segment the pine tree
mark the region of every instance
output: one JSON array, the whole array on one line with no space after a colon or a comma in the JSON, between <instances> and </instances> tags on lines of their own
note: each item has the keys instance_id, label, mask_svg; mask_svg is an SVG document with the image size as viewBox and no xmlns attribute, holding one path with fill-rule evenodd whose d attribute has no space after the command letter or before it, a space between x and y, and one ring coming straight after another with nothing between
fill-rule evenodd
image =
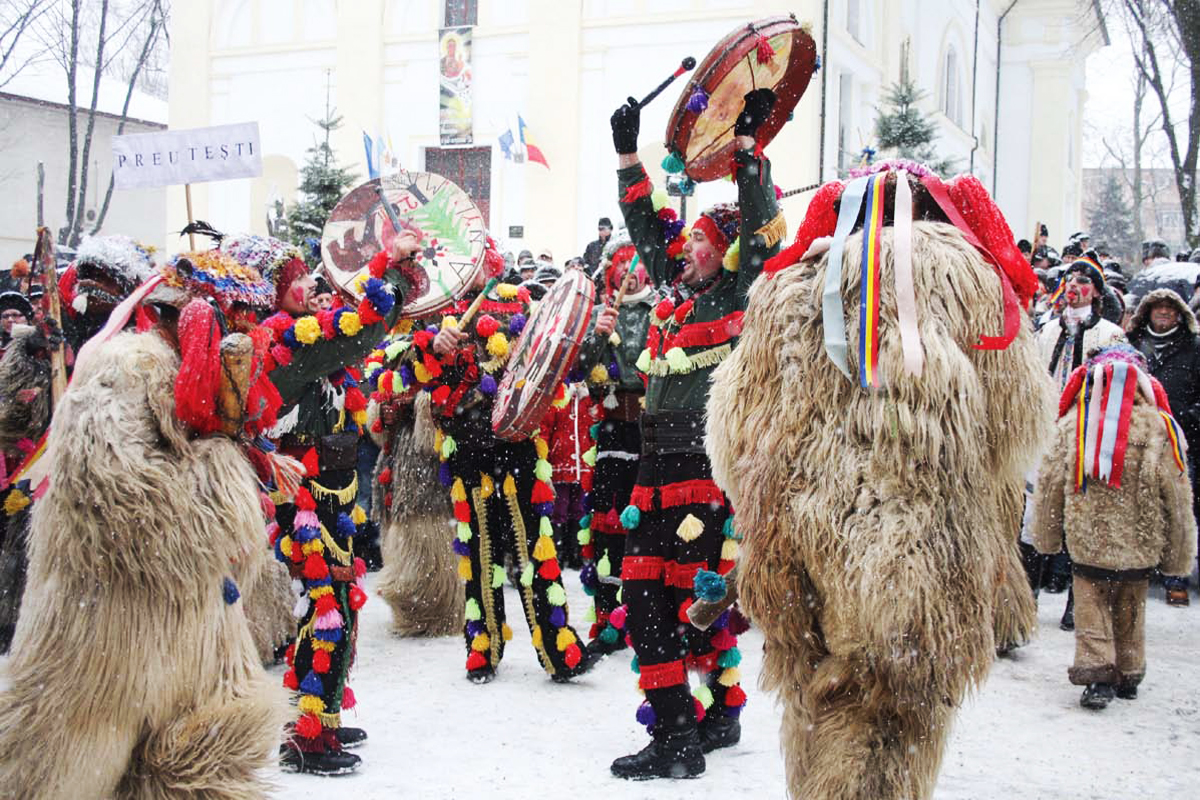
<instances>
[{"instance_id":1,"label":"pine tree","mask_svg":"<svg viewBox=\"0 0 1200 800\"><path fill-rule=\"evenodd\" d=\"M307 150L308 158L301 170L300 197L287 213L289 240L301 248L310 267L319 266L319 247L321 232L334 207L348 189L356 183L358 177L348 168L340 167L330 144L331 133L341 127L342 119L330 105L327 91L325 117L314 122L323 133L323 137Z\"/></svg>"},{"instance_id":2,"label":"pine tree","mask_svg":"<svg viewBox=\"0 0 1200 800\"><path fill-rule=\"evenodd\" d=\"M1092 242L1103 242L1107 244L1111 254L1124 263L1132 263L1138 244L1132 226L1132 212L1126 200L1120 183L1115 175L1109 175L1102 185L1094 207L1091 211L1089 223Z\"/></svg>"},{"instance_id":3,"label":"pine tree","mask_svg":"<svg viewBox=\"0 0 1200 800\"><path fill-rule=\"evenodd\" d=\"M933 146L936 130L935 123L917 108L917 104L926 94L917 89L911 78L905 76L897 83L890 86L885 95L886 110L876 109L879 113L875 127L878 147L882 150L894 151L894 156L923 163L940 176L949 176L957 170L953 159L939 158Z\"/></svg>"}]
</instances>

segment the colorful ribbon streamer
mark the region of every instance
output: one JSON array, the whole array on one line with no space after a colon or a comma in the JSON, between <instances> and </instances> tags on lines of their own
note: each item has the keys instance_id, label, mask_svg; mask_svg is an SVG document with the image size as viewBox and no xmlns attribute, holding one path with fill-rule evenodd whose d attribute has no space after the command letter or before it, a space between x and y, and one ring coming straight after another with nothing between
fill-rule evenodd
<instances>
[{"instance_id":1,"label":"colorful ribbon streamer","mask_svg":"<svg viewBox=\"0 0 1200 800\"><path fill-rule=\"evenodd\" d=\"M866 207L862 240L859 333L859 379L862 388L876 388L880 385L879 366L880 242L882 231L886 173L879 173L870 177L866 192Z\"/></svg>"},{"instance_id":2,"label":"colorful ribbon streamer","mask_svg":"<svg viewBox=\"0 0 1200 800\"><path fill-rule=\"evenodd\" d=\"M912 215L913 201L907 171L898 169L894 204L893 265L897 306L898 324L901 340L905 370L911 376L920 377L923 371L923 350L918 325L912 261Z\"/></svg>"},{"instance_id":3,"label":"colorful ribbon streamer","mask_svg":"<svg viewBox=\"0 0 1200 800\"><path fill-rule=\"evenodd\" d=\"M825 351L833 362L847 378L851 377L848 366L846 330L841 290L844 248L846 241L852 230L863 202L870 176L862 176L851 181L842 192L838 218L828 257L822 300Z\"/></svg>"}]
</instances>

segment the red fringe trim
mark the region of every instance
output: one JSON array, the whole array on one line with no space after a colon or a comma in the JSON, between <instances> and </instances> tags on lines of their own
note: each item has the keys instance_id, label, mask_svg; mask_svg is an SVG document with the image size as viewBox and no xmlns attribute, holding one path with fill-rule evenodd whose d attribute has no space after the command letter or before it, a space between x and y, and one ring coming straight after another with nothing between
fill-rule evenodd
<instances>
[{"instance_id":1,"label":"red fringe trim","mask_svg":"<svg viewBox=\"0 0 1200 800\"><path fill-rule=\"evenodd\" d=\"M614 535L627 535L628 531L618 522L615 526L610 524L606 515L594 515L590 529L596 532Z\"/></svg>"},{"instance_id":2,"label":"red fringe trim","mask_svg":"<svg viewBox=\"0 0 1200 800\"><path fill-rule=\"evenodd\" d=\"M717 346L725 343L740 335L743 329L744 312L737 311L712 321L691 323L684 325L675 333L667 336L663 342L658 328L650 326L647 342L652 354L657 355L674 347Z\"/></svg>"},{"instance_id":3,"label":"red fringe trim","mask_svg":"<svg viewBox=\"0 0 1200 800\"><path fill-rule=\"evenodd\" d=\"M665 688L686 683L687 679L685 667L682 659L662 664L651 665L639 664L639 687L644 690L651 689Z\"/></svg>"},{"instance_id":4,"label":"red fringe trim","mask_svg":"<svg viewBox=\"0 0 1200 800\"><path fill-rule=\"evenodd\" d=\"M682 505L697 504L725 503L723 492L711 479L698 479L657 486L635 486L629 502L643 511L653 511L656 491L658 495L660 509L674 508Z\"/></svg>"},{"instance_id":5,"label":"red fringe trim","mask_svg":"<svg viewBox=\"0 0 1200 800\"><path fill-rule=\"evenodd\" d=\"M704 673L714 672L720 670L718 662L719 653L714 650L706 654L698 656L689 653L685 660L686 665L689 670Z\"/></svg>"},{"instance_id":6,"label":"red fringe trim","mask_svg":"<svg viewBox=\"0 0 1200 800\"><path fill-rule=\"evenodd\" d=\"M663 558L655 556L627 556L623 560L621 577L623 581L636 580L657 580L662 577L665 565Z\"/></svg>"},{"instance_id":7,"label":"red fringe trim","mask_svg":"<svg viewBox=\"0 0 1200 800\"><path fill-rule=\"evenodd\" d=\"M524 304L519 302L494 301L486 298L480 305L480 311L507 314L525 313L526 309ZM465 312L471 305L472 300L458 300L446 310L444 314L458 316Z\"/></svg>"},{"instance_id":8,"label":"red fringe trim","mask_svg":"<svg viewBox=\"0 0 1200 800\"><path fill-rule=\"evenodd\" d=\"M629 186L626 190L622 198L621 203L630 204L641 198L651 196L653 189L652 185L648 177L644 177L642 180Z\"/></svg>"},{"instance_id":9,"label":"red fringe trim","mask_svg":"<svg viewBox=\"0 0 1200 800\"><path fill-rule=\"evenodd\" d=\"M706 562L684 563L679 563L667 560L664 564L664 585L690 590L693 588L695 576L702 569L707 567Z\"/></svg>"}]
</instances>

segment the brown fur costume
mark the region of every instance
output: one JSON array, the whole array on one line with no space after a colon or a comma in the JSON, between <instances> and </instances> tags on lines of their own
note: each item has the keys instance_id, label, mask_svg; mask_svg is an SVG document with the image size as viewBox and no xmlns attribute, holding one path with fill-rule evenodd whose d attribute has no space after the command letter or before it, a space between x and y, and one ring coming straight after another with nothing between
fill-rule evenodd
<instances>
[{"instance_id":1,"label":"brown fur costume","mask_svg":"<svg viewBox=\"0 0 1200 800\"><path fill-rule=\"evenodd\" d=\"M392 433L390 452L381 453L378 471L388 466L392 471L392 481L386 489L375 482L376 494L371 509L380 523L384 565L377 583L377 592L391 607L393 618L392 631L399 636L438 636L456 634L460 631L464 604L464 588L457 574L454 556L449 544L452 537L451 510L444 490L438 480L438 459L434 449L435 430L428 393L419 393L413 404L413 416L397 424ZM392 494L390 508L384 501L384 491ZM375 415L377 408L373 403L369 414Z\"/></svg>"},{"instance_id":2,"label":"brown fur costume","mask_svg":"<svg viewBox=\"0 0 1200 800\"><path fill-rule=\"evenodd\" d=\"M53 475L49 491L35 506L29 542L29 584L9 666L9 688L0 697L0 788L14 798L245 798L262 796L264 788L256 772L274 757L285 708L282 695L261 669L241 607L223 600L223 579L230 575L248 590L261 558L263 527L254 474L235 443L225 438L191 438L175 417L174 382L181 363L173 348L153 333L118 335L78 368L58 408L47 451Z\"/></svg>"},{"instance_id":3,"label":"brown fur costume","mask_svg":"<svg viewBox=\"0 0 1200 800\"><path fill-rule=\"evenodd\" d=\"M736 529L745 535L738 585L743 604L766 635L763 687L781 693L784 709L782 735L790 794L806 800L927 798L932 792L954 709L984 677L993 658L994 627L1003 613L1010 628L1027 631L1032 624L1030 602L996 602L1005 580L1024 580L1013 549L1019 487L1028 461L1048 434L1054 401L1027 322L1005 351L973 350L979 334L995 332L1000 301L999 278L954 227L933 221L913 225L913 271L925 365L919 379L904 373L892 270L892 228L884 228L881 252L880 361L889 386L870 393L838 372L824 353L821 299L828 254L757 281L751 290L743 335L732 356L716 371L708 407L708 447L715 477L737 509ZM842 285L852 372L857 346L861 232L848 237Z\"/></svg>"},{"instance_id":4,"label":"brown fur costume","mask_svg":"<svg viewBox=\"0 0 1200 800\"><path fill-rule=\"evenodd\" d=\"M263 664L269 666L277 662L276 651L291 640L295 633L296 622L292 612L296 599L296 594L292 589L292 580L286 566L269 555L263 559L261 574L251 587L243 593L242 601L255 648Z\"/></svg>"}]
</instances>

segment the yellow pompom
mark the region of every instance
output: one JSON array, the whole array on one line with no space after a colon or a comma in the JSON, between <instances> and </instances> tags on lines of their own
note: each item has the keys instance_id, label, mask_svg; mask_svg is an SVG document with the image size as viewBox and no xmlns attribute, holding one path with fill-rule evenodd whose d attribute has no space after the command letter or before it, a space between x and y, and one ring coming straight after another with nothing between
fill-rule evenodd
<instances>
[{"instance_id":1,"label":"yellow pompom","mask_svg":"<svg viewBox=\"0 0 1200 800\"><path fill-rule=\"evenodd\" d=\"M719 677L718 681L722 686L731 687L739 683L741 678L739 668L735 667L731 667L724 670Z\"/></svg>"},{"instance_id":2,"label":"yellow pompom","mask_svg":"<svg viewBox=\"0 0 1200 800\"><path fill-rule=\"evenodd\" d=\"M487 633L480 633L473 638L471 644L471 648L476 651L482 652L488 650L490 646L490 640Z\"/></svg>"},{"instance_id":3,"label":"yellow pompom","mask_svg":"<svg viewBox=\"0 0 1200 800\"><path fill-rule=\"evenodd\" d=\"M726 539L723 543L721 548L720 559L724 561L733 561L737 560L739 552L739 546L737 541L732 539Z\"/></svg>"},{"instance_id":4,"label":"yellow pompom","mask_svg":"<svg viewBox=\"0 0 1200 800\"><path fill-rule=\"evenodd\" d=\"M504 299L511 299L516 297L518 293L518 287L512 284L506 283L497 284L496 291L498 296Z\"/></svg>"},{"instance_id":5,"label":"yellow pompom","mask_svg":"<svg viewBox=\"0 0 1200 800\"><path fill-rule=\"evenodd\" d=\"M555 558L556 554L556 549L552 537L542 535L537 538L532 555L535 560L540 561L544 561Z\"/></svg>"},{"instance_id":6,"label":"yellow pompom","mask_svg":"<svg viewBox=\"0 0 1200 800\"><path fill-rule=\"evenodd\" d=\"M545 439L540 436L534 439L536 454L538 460L547 460L549 451L548 445Z\"/></svg>"},{"instance_id":7,"label":"yellow pompom","mask_svg":"<svg viewBox=\"0 0 1200 800\"><path fill-rule=\"evenodd\" d=\"M511 473L506 475L503 485L503 492L505 496L516 496L517 490L514 478Z\"/></svg>"},{"instance_id":8,"label":"yellow pompom","mask_svg":"<svg viewBox=\"0 0 1200 800\"><path fill-rule=\"evenodd\" d=\"M313 639L311 643L314 650L315 651L321 650L330 653L335 649L337 643L317 639Z\"/></svg>"},{"instance_id":9,"label":"yellow pompom","mask_svg":"<svg viewBox=\"0 0 1200 800\"><path fill-rule=\"evenodd\" d=\"M691 542L700 536L704 530L704 526L703 522L693 515L689 513L680 524L677 529L677 534L679 538L686 542Z\"/></svg>"},{"instance_id":10,"label":"yellow pompom","mask_svg":"<svg viewBox=\"0 0 1200 800\"><path fill-rule=\"evenodd\" d=\"M531 637L533 646L537 648L541 647L543 643L542 631L540 625L535 625L532 631Z\"/></svg>"},{"instance_id":11,"label":"yellow pompom","mask_svg":"<svg viewBox=\"0 0 1200 800\"><path fill-rule=\"evenodd\" d=\"M312 713L316 714L323 713L325 709L325 705L323 701L320 697L313 695L304 695L299 699L298 706L299 710L303 713Z\"/></svg>"},{"instance_id":12,"label":"yellow pompom","mask_svg":"<svg viewBox=\"0 0 1200 800\"><path fill-rule=\"evenodd\" d=\"M588 380L594 384L600 384L606 382L608 379L608 372L607 368L600 364L596 364L589 373Z\"/></svg>"},{"instance_id":13,"label":"yellow pompom","mask_svg":"<svg viewBox=\"0 0 1200 800\"><path fill-rule=\"evenodd\" d=\"M444 438L444 432L439 428L435 433L434 452L439 453L441 452Z\"/></svg>"},{"instance_id":14,"label":"yellow pompom","mask_svg":"<svg viewBox=\"0 0 1200 800\"><path fill-rule=\"evenodd\" d=\"M460 578L465 581L470 581L473 576L472 566L469 558L465 556L460 556L457 570Z\"/></svg>"},{"instance_id":15,"label":"yellow pompom","mask_svg":"<svg viewBox=\"0 0 1200 800\"><path fill-rule=\"evenodd\" d=\"M723 258L723 265L724 269L730 272L737 272L740 265L740 235L734 241L727 251Z\"/></svg>"},{"instance_id":16,"label":"yellow pompom","mask_svg":"<svg viewBox=\"0 0 1200 800\"><path fill-rule=\"evenodd\" d=\"M356 525L363 525L367 520L366 514L362 507L356 504L350 515L351 521Z\"/></svg>"},{"instance_id":17,"label":"yellow pompom","mask_svg":"<svg viewBox=\"0 0 1200 800\"><path fill-rule=\"evenodd\" d=\"M506 623L502 623L501 630L502 637L504 641L511 641L512 637L512 631L510 627Z\"/></svg>"},{"instance_id":18,"label":"yellow pompom","mask_svg":"<svg viewBox=\"0 0 1200 800\"><path fill-rule=\"evenodd\" d=\"M421 362L415 362L413 365L414 376L418 382L424 384L429 382L432 376Z\"/></svg>"},{"instance_id":19,"label":"yellow pompom","mask_svg":"<svg viewBox=\"0 0 1200 800\"><path fill-rule=\"evenodd\" d=\"M365 272L358 275L352 282L353 287L356 293L360 294L364 293L365 286L370 277L368 273Z\"/></svg>"},{"instance_id":20,"label":"yellow pompom","mask_svg":"<svg viewBox=\"0 0 1200 800\"><path fill-rule=\"evenodd\" d=\"M466 501L467 496L463 482L460 478L456 478L452 486L450 494L451 500L455 502L459 502Z\"/></svg>"},{"instance_id":21,"label":"yellow pompom","mask_svg":"<svg viewBox=\"0 0 1200 800\"><path fill-rule=\"evenodd\" d=\"M323 336L320 325L315 317L311 316L304 316L297 320L294 325L294 333L296 340L305 345L311 345Z\"/></svg>"},{"instance_id":22,"label":"yellow pompom","mask_svg":"<svg viewBox=\"0 0 1200 800\"><path fill-rule=\"evenodd\" d=\"M458 326L457 318L451 315L443 316L441 323L441 329L452 328L457 328Z\"/></svg>"},{"instance_id":23,"label":"yellow pompom","mask_svg":"<svg viewBox=\"0 0 1200 800\"><path fill-rule=\"evenodd\" d=\"M681 347L674 347L665 352L665 357L668 363L670 370L674 373L683 373L690 372L693 368L691 359Z\"/></svg>"},{"instance_id":24,"label":"yellow pompom","mask_svg":"<svg viewBox=\"0 0 1200 800\"><path fill-rule=\"evenodd\" d=\"M498 332L491 335L487 341L487 351L492 355L498 358L503 357L508 354L509 347L507 338L501 333Z\"/></svg>"},{"instance_id":25,"label":"yellow pompom","mask_svg":"<svg viewBox=\"0 0 1200 800\"><path fill-rule=\"evenodd\" d=\"M481 473L480 484L480 495L482 499L486 499L490 497L494 494L495 488L494 482L491 476Z\"/></svg>"},{"instance_id":26,"label":"yellow pompom","mask_svg":"<svg viewBox=\"0 0 1200 800\"><path fill-rule=\"evenodd\" d=\"M322 596L333 593L332 586L321 586L309 590L309 595L313 600L317 600Z\"/></svg>"},{"instance_id":27,"label":"yellow pompom","mask_svg":"<svg viewBox=\"0 0 1200 800\"><path fill-rule=\"evenodd\" d=\"M341 315L338 321L339 328L344 335L349 336L353 336L359 333L362 328L362 324L358 314L356 312L350 311Z\"/></svg>"},{"instance_id":28,"label":"yellow pompom","mask_svg":"<svg viewBox=\"0 0 1200 800\"><path fill-rule=\"evenodd\" d=\"M361 427L366 425L367 419L367 412L364 408L350 413L354 423Z\"/></svg>"},{"instance_id":29,"label":"yellow pompom","mask_svg":"<svg viewBox=\"0 0 1200 800\"><path fill-rule=\"evenodd\" d=\"M280 549L283 554L290 557L292 550L293 541L288 535L284 535L280 541Z\"/></svg>"},{"instance_id":30,"label":"yellow pompom","mask_svg":"<svg viewBox=\"0 0 1200 800\"><path fill-rule=\"evenodd\" d=\"M576 638L573 632L567 626L559 629L556 638L556 647L559 652L565 651L570 645L576 642Z\"/></svg>"},{"instance_id":31,"label":"yellow pompom","mask_svg":"<svg viewBox=\"0 0 1200 800\"><path fill-rule=\"evenodd\" d=\"M410 333L414 324L414 320L410 319L402 319L394 326L393 331L397 334L402 335L406 335Z\"/></svg>"},{"instance_id":32,"label":"yellow pompom","mask_svg":"<svg viewBox=\"0 0 1200 800\"><path fill-rule=\"evenodd\" d=\"M324 545L321 539L314 539L301 546L302 553L307 554L321 554L324 550Z\"/></svg>"}]
</instances>

